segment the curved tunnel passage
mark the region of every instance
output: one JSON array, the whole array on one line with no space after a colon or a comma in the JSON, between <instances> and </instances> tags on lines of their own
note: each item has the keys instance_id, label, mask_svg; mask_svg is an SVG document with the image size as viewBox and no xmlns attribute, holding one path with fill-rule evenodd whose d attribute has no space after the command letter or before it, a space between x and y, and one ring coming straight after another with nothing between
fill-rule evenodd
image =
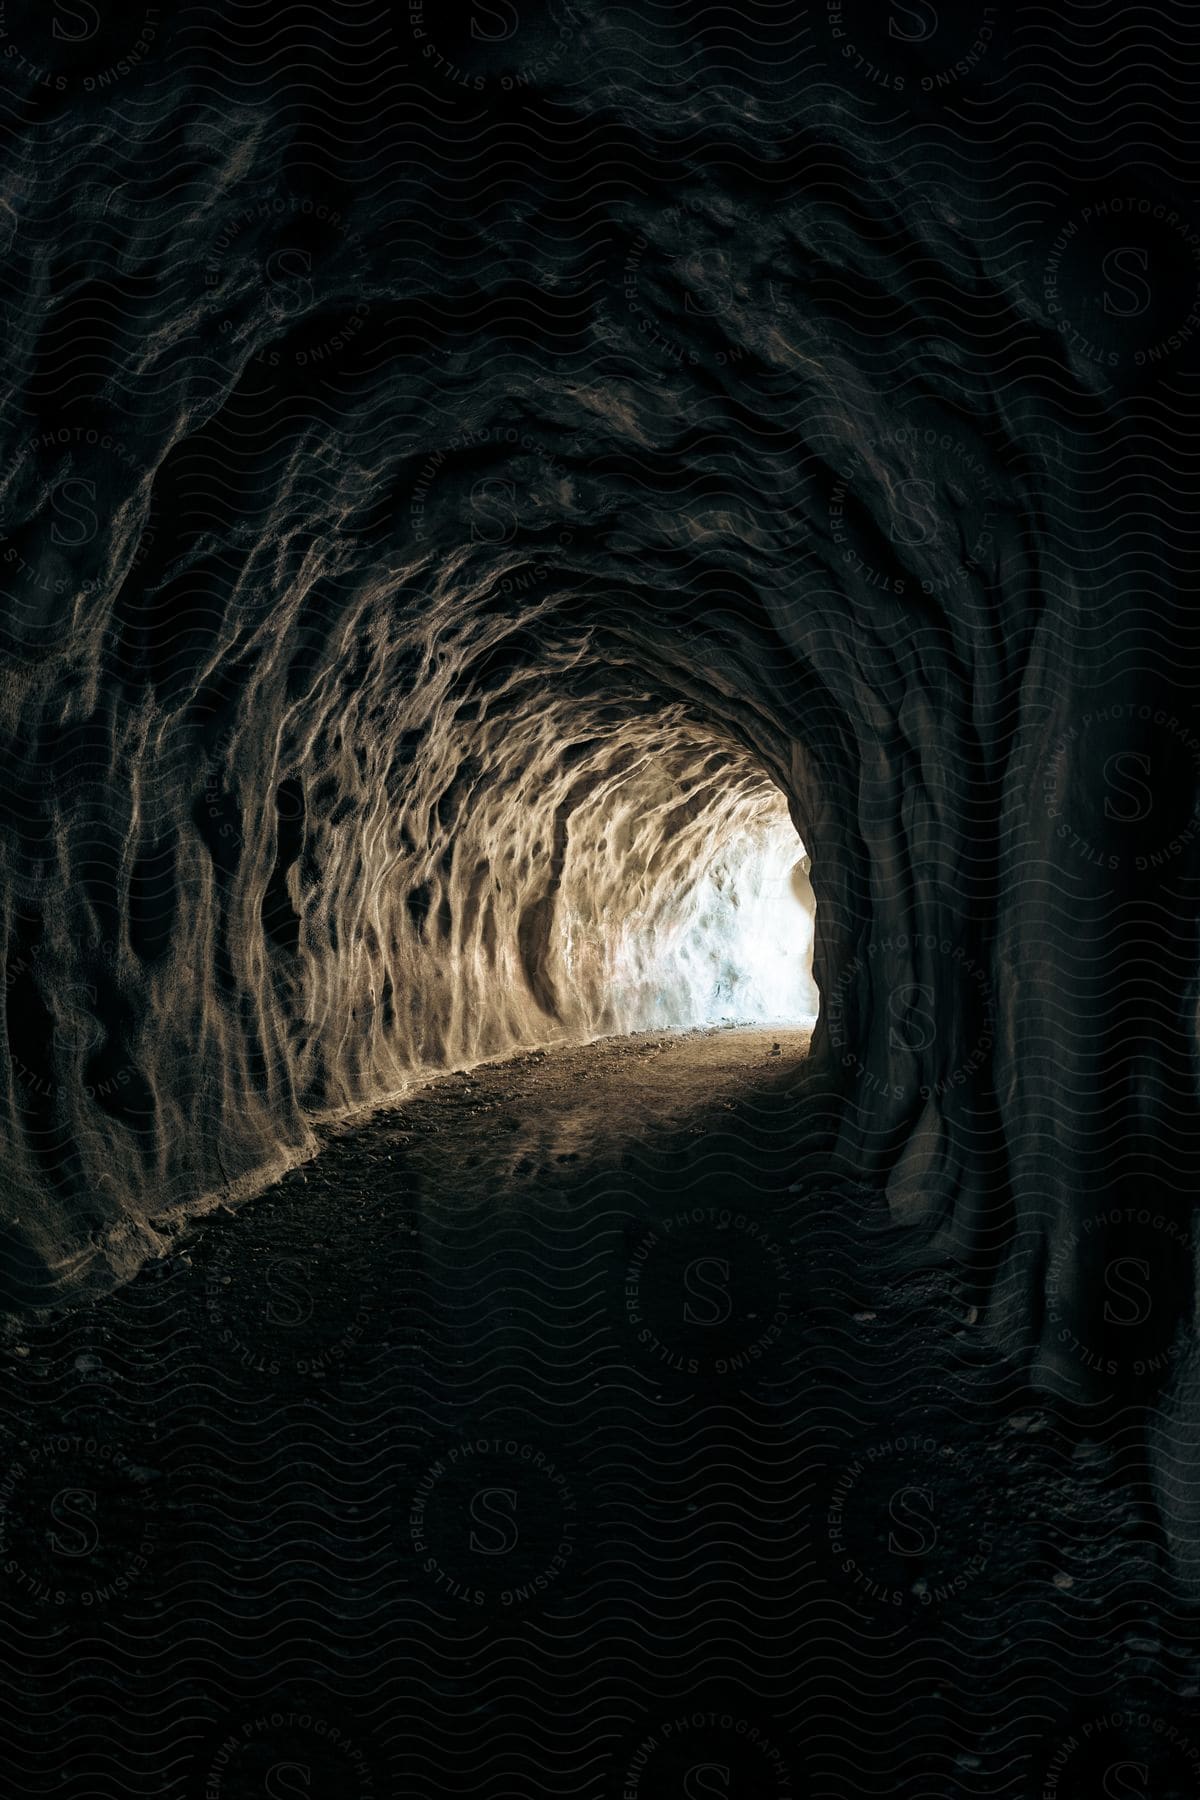
<instances>
[{"instance_id":1,"label":"curved tunnel passage","mask_svg":"<svg viewBox=\"0 0 1200 1800\"><path fill-rule=\"evenodd\" d=\"M162 1248L171 1218L251 1188L312 1147L311 1121L394 1091L414 1071L650 1020L665 996L656 943L679 926L680 874L761 825L780 794L813 865L816 1090L844 1175L877 1183L917 1262L962 1265L989 1333L1040 1388L1074 1398L1195 1391L1190 1207L1195 1149L1195 626L1179 576L1193 554L1173 476L1188 431L1173 380L1191 378L1190 227L1174 203L1175 140L1135 126L1136 159L1088 113L1064 153L1061 116L995 21L993 106L963 156L957 79L901 37L914 130L892 130L852 67L748 53L737 32L694 62L675 29L605 8L563 38L537 17L530 70L499 92L449 79L433 113L392 104L392 41L349 26L311 104L274 93L270 58L239 14L240 88L213 98L202 65L226 52L187 14L135 68L133 124L102 86L52 88L17 65L25 114L5 146L14 401L2 478L6 627L5 1299L17 1305L115 1281ZM1129 247L1172 268L1137 327L1094 322L1097 272ZM1114 1361L1099 1269L1133 1252L1153 1271L1156 1301ZM288 15L279 40L308 68L310 43ZM65 133L86 146L86 180L59 154ZM1053 195L1029 180L1030 155L1056 170ZM1151 808L1130 801L1148 768L1157 772Z\"/></svg>"},{"instance_id":2,"label":"curved tunnel passage","mask_svg":"<svg viewBox=\"0 0 1200 1800\"><path fill-rule=\"evenodd\" d=\"M181 0L171 7L0 6L0 295L6 375L0 421L0 1617L9 1651L0 1699L13 1787L56 1796L471 1795L887 1794L910 1800L1196 1794L1200 1759L1200 1335L1196 1334L1200 619L1192 594L1200 295L1195 10L838 0L673 6L661 0ZM666 1035L665 1025L765 1021L769 1027Z\"/></svg>"},{"instance_id":3,"label":"curved tunnel passage","mask_svg":"<svg viewBox=\"0 0 1200 1800\"><path fill-rule=\"evenodd\" d=\"M325 829L330 801L344 803L344 782L292 774L276 787L275 851L260 915L283 1018L297 1051L346 1018L341 994L326 983L330 950L346 954L356 991L338 1061L339 1073L360 1058L364 1084L471 1064L524 1046L717 1020L813 1022L816 998L810 974L812 901L805 856L782 795L756 757L725 725L618 669L598 668L587 637L553 659L533 617L520 622L489 616L443 637L417 677L425 719L379 747L362 780L368 822L345 834L345 870ZM319 1074L301 1086L305 1106L329 1098ZM343 738L332 746L346 767L355 755Z\"/></svg>"},{"instance_id":4,"label":"curved tunnel passage","mask_svg":"<svg viewBox=\"0 0 1200 1800\"><path fill-rule=\"evenodd\" d=\"M8 1018L14 1125L27 1179L57 1193L59 1206L14 1234L9 1303L47 1304L67 1289L132 1270L177 1213L260 1185L273 1169L310 1149L308 1122L402 1089L418 1077L537 1046L665 1027L757 1021L812 1025L817 1015L809 861L793 821L783 729L743 707L732 658L714 681L704 662L720 633L670 620L623 634L556 589L552 574L510 553L497 573L472 511L449 525L472 547L448 573L440 607L390 588L351 609L358 649L346 657L348 625L302 588L239 657L206 643L203 684L175 629L155 687L168 699L149 743L119 753L128 782L122 821L92 819L72 912L44 911L34 896L48 871L34 858L17 890ZM152 647L162 596L122 587L104 651L120 659ZM70 954L77 974L43 1003L33 971ZM529 497L503 460L503 477L475 483L466 500ZM85 758L63 804L88 817ZM185 1041L196 1020L180 1009L181 985L199 1018L203 1057ZM130 995L150 1001L139 1019Z\"/></svg>"}]
</instances>

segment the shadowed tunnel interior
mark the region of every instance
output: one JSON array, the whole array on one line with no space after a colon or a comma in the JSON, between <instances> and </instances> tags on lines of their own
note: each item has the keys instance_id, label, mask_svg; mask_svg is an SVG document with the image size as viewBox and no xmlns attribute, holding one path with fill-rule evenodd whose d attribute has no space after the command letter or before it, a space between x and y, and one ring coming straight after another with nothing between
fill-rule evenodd
<instances>
[{"instance_id":1,"label":"shadowed tunnel interior","mask_svg":"<svg viewBox=\"0 0 1200 1800\"><path fill-rule=\"evenodd\" d=\"M646 1508L670 1508L693 1406L722 1406L713 1466L762 1476L761 1510L712 1526L747 1559L732 1591L801 1538L851 1543L816 1609L857 1655L858 1606L972 1597L948 1563L913 1578L905 1560L921 1495L942 1492L966 1535L988 1519L989 1640L973 1637L972 1725L947 1721L945 1644L921 1637L938 1723L969 1745L921 1796L1034 1791L981 1697L1004 1688L1003 1648L1026 1632L1033 1709L1100 1605L1140 1644L1169 1581L1193 1604L1200 1579L1195 1244L1200 744L1193 423L1200 337L1194 21L1126 9L869 6L474 5L198 6L169 12L9 8L0 19L0 287L8 349L0 428L1 1134L0 1311L34 1410L62 1329L90 1382L106 1328L131 1345L152 1317L190 1370L174 1420L225 1420L224 1379L260 1378L248 1440L317 1410L355 1435L302 1519L376 1520L370 1445L418 1394L449 1442L460 1379L488 1362L470 1323L473 1272L498 1256L499 1370L553 1409L636 1405L629 1457L679 1425ZM290 1363L254 1334L299 1282L325 1341ZM870 1637L860 1694L903 1716L906 1643ZM885 1493L845 1473L900 1418L912 1432ZM602 1360L644 1293L661 1366ZM742 1338L710 1368L696 1349L728 1277ZM675 1574L670 1692L689 1693L689 1591ZM181 1517L206 1520L208 1465L186 1451ZM223 1475L219 1560L254 1535ZM726 1764L712 1746L658 1778L665 1795ZM1086 1572L1059 1553L1059 1512L1100 1547ZM777 1517L771 1495L804 1460L833 1459ZM1097 1586L1113 1545L1136 1542L1128 1588ZM263 1594L306 1589L305 1554L264 1576ZM1200 1688L1189 1639L1169 1675L1174 1704ZM1064 1800L1124 1766L1116 1753L1052 1789ZM521 1337L549 1269L542 1364ZM355 1368L349 1326L371 1294L371 1355ZM521 1420L508 1388L460 1416ZM602 1265L607 1323L574 1311ZM436 1675L441 1695L471 1693L470 1659ZM590 1791L596 1737L561 1790ZM679 1512L681 1556L713 1519ZM974 1406L997 1445L962 1450Z\"/></svg>"}]
</instances>

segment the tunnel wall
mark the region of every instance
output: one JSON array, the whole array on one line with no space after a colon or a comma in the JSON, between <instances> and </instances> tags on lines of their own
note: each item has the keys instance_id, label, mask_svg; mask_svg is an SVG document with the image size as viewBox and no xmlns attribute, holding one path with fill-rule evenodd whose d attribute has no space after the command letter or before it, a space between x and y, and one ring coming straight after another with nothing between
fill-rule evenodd
<instances>
[{"instance_id":1,"label":"tunnel wall","mask_svg":"<svg viewBox=\"0 0 1200 1800\"><path fill-rule=\"evenodd\" d=\"M61 797L38 793L42 846L80 847L65 897L45 859L28 863L11 915L7 989L9 1180L26 1210L13 1261L16 1287L36 1300L83 1279L103 1283L150 1252L184 1212L252 1188L312 1144L309 1122L400 1090L415 1077L535 1046L697 1020L687 959L721 947L696 921L693 893L724 847L750 842L788 816L782 795L744 746L686 705L608 668L597 698L582 639L556 649L534 606L513 593L476 612L458 607L439 632L416 605L403 628L392 591L359 605L354 640L374 649L347 662L340 633L319 654L275 613L249 688L202 719L175 717L147 744L135 708L110 710L112 780L90 793L86 774ZM739 905L736 861L718 867L730 907Z\"/></svg>"},{"instance_id":2,"label":"tunnel wall","mask_svg":"<svg viewBox=\"0 0 1200 1800\"><path fill-rule=\"evenodd\" d=\"M99 39L59 87L15 69L22 130L4 146L12 382L2 479L8 675L4 684L7 1222L13 1292L120 1273L154 1246L153 1219L253 1179L306 1146L311 1116L387 1090L414 1060L463 1060L556 1031L608 1028L600 991L538 961L563 815L579 781L609 782L622 742L713 787L702 835L776 783L813 858L821 1086L845 1175L879 1180L918 1257L954 1256L971 1277L995 1337L1046 1384L1087 1396L1172 1357L1194 1306L1189 1225L1195 1083L1195 624L1182 597L1193 554L1180 501L1198 245L1176 110L1100 114L1087 97L1112 53L1100 27L1077 26L1070 55L989 9L925 33L817 20L802 54L778 8L710 19L699 54L670 19L602 8L583 21L535 6L498 49L453 28L466 82L420 50L435 100L414 106L403 21L336 20L333 63L286 11L268 53L240 17L183 10L113 94ZM1134 1243L1160 1298L1113 1363L1097 1277ZM237 99L222 99L193 75L202 53L239 58ZM1112 260L1155 273L1143 292L1114 285ZM279 56L306 73L296 90L275 87ZM1118 1222L1135 1199L1153 1223ZM651 813L678 809L647 784Z\"/></svg>"}]
</instances>

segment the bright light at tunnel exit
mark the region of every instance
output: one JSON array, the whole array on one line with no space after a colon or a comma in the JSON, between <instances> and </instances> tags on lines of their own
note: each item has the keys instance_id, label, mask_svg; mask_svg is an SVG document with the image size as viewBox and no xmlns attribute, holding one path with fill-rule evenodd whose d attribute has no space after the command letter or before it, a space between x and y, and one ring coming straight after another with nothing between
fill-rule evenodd
<instances>
[{"instance_id":1,"label":"bright light at tunnel exit","mask_svg":"<svg viewBox=\"0 0 1200 1800\"><path fill-rule=\"evenodd\" d=\"M677 1029L700 1025L773 1024L805 1029L815 1024L820 999L811 973L815 906L805 851L780 796L778 805L758 806L735 830L707 846L706 862L664 907L637 911L624 919L607 948L607 986L618 1030Z\"/></svg>"},{"instance_id":2,"label":"bright light at tunnel exit","mask_svg":"<svg viewBox=\"0 0 1200 1800\"><path fill-rule=\"evenodd\" d=\"M690 993L694 1023L769 1023L811 1027L817 1018L818 996L812 975L814 904L806 853L787 817L728 843L694 890L692 915L681 931L676 953Z\"/></svg>"}]
</instances>

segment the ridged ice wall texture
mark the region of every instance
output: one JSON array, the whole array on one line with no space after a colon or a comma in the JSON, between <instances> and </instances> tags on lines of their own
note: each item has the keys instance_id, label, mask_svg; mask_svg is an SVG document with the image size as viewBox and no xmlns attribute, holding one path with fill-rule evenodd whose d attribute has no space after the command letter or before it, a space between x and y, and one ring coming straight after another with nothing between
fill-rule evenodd
<instances>
[{"instance_id":1,"label":"ridged ice wall texture","mask_svg":"<svg viewBox=\"0 0 1200 1800\"><path fill-rule=\"evenodd\" d=\"M1196 622L1183 597L1200 239L1185 151L1193 91L1171 73L1188 27L1175 23L1144 105L1100 106L1094 95L1112 54L1108 15L1081 8L1067 35L975 5L931 28L918 10L754 8L684 20L667 9L522 5L473 22L469 8L284 10L268 39L253 8L181 8L147 27L129 14L73 47L34 9L5 18L8 89L0 215L8 356L2 475L5 640L6 1264L14 1302L119 1275L160 1243L155 1221L257 1180L307 1146L311 1118L392 1090L409 1072L652 1019L651 980L613 1001L600 925L638 915L665 932L684 877L783 793L812 862L822 1011L814 1053L847 1171L882 1180L918 1251L961 1258L994 1330L1048 1383L1082 1393L1176 1365L1194 1289L1187 1240L1195 1136ZM1132 1246L1153 1267L1157 1303L1112 1377L1098 1268Z\"/></svg>"}]
</instances>

